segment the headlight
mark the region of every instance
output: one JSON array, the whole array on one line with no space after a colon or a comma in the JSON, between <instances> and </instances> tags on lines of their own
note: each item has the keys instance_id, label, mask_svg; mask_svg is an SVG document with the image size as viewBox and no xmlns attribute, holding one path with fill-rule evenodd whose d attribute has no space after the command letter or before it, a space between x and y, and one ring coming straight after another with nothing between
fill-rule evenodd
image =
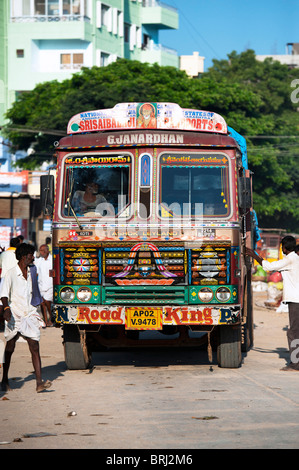
<instances>
[{"instance_id":1,"label":"headlight","mask_svg":"<svg viewBox=\"0 0 299 470\"><path fill-rule=\"evenodd\" d=\"M213 297L213 291L211 289L207 288L203 288L198 292L198 296L201 301L206 302L210 302Z\"/></svg>"},{"instance_id":2,"label":"headlight","mask_svg":"<svg viewBox=\"0 0 299 470\"><path fill-rule=\"evenodd\" d=\"M230 290L226 287L222 287L218 289L217 288L216 294L216 298L221 302L226 302L230 300L231 294Z\"/></svg>"},{"instance_id":3,"label":"headlight","mask_svg":"<svg viewBox=\"0 0 299 470\"><path fill-rule=\"evenodd\" d=\"M61 289L60 294L61 300L65 302L71 302L73 301L75 297L75 293L73 289L69 287L65 287Z\"/></svg>"},{"instance_id":4,"label":"headlight","mask_svg":"<svg viewBox=\"0 0 299 470\"><path fill-rule=\"evenodd\" d=\"M78 300L83 302L87 302L91 299L92 295L92 293L90 289L86 287L81 287L77 292L77 296Z\"/></svg>"}]
</instances>

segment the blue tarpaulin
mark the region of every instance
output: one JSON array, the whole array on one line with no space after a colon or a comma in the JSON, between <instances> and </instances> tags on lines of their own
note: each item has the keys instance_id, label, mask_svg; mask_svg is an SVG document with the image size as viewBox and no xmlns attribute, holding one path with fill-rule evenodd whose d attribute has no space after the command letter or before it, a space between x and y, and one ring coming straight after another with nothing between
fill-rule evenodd
<instances>
[{"instance_id":1,"label":"blue tarpaulin","mask_svg":"<svg viewBox=\"0 0 299 470\"><path fill-rule=\"evenodd\" d=\"M248 169L248 165L247 146L246 139L232 128L228 126L228 134L233 138L234 138L239 145L241 151L242 157L242 162L243 168L247 170ZM256 247L257 241L261 240L260 231L258 225L258 219L255 210L252 210L253 217L254 233L254 250Z\"/></svg>"},{"instance_id":2,"label":"blue tarpaulin","mask_svg":"<svg viewBox=\"0 0 299 470\"><path fill-rule=\"evenodd\" d=\"M230 127L228 127L228 131L229 135L235 139L239 145L241 151L242 157L242 161L243 167L244 169L248 169L248 163L247 150L247 146L246 139L241 135L233 129Z\"/></svg>"}]
</instances>

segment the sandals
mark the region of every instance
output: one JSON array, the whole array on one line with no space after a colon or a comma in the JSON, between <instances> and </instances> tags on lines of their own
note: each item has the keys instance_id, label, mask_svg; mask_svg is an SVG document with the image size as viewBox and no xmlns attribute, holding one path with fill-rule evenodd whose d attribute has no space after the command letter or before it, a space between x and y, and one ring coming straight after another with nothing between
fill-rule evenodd
<instances>
[{"instance_id":1,"label":"sandals","mask_svg":"<svg viewBox=\"0 0 299 470\"><path fill-rule=\"evenodd\" d=\"M36 390L38 394L39 393L42 392L47 389L51 387L52 383L51 381L47 380L45 381L43 381L41 385L38 386Z\"/></svg>"}]
</instances>

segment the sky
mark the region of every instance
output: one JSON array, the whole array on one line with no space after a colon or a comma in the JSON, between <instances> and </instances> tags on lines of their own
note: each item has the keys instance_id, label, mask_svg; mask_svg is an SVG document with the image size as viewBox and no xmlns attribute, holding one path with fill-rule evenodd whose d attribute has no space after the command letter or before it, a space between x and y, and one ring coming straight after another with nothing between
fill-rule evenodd
<instances>
[{"instance_id":1,"label":"sky","mask_svg":"<svg viewBox=\"0 0 299 470\"><path fill-rule=\"evenodd\" d=\"M276 54L286 54L286 43L299 42L299 0L162 0L168 5L177 8L179 15L179 29L160 31L159 41L162 45L176 49L179 55L192 55L194 51L198 51L200 56L205 56L204 71L213 65L212 59L227 59L227 55L234 50L240 53L248 49L253 49L257 55Z\"/></svg>"}]
</instances>

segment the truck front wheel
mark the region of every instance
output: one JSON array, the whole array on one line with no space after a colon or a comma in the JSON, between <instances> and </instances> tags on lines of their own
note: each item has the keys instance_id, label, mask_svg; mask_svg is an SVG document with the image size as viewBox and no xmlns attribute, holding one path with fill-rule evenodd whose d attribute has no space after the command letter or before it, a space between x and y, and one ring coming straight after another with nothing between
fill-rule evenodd
<instances>
[{"instance_id":1,"label":"truck front wheel","mask_svg":"<svg viewBox=\"0 0 299 470\"><path fill-rule=\"evenodd\" d=\"M74 370L87 369L90 365L91 359L91 355L88 349L86 338L86 332L83 330L79 330L77 325L64 324L63 329L63 338L65 361L68 369Z\"/></svg>"},{"instance_id":2,"label":"truck front wheel","mask_svg":"<svg viewBox=\"0 0 299 470\"><path fill-rule=\"evenodd\" d=\"M241 349L241 325L228 325L226 326L221 326L219 329L219 336L217 352L218 364L220 367L227 368L236 368L240 367L242 358Z\"/></svg>"}]
</instances>

